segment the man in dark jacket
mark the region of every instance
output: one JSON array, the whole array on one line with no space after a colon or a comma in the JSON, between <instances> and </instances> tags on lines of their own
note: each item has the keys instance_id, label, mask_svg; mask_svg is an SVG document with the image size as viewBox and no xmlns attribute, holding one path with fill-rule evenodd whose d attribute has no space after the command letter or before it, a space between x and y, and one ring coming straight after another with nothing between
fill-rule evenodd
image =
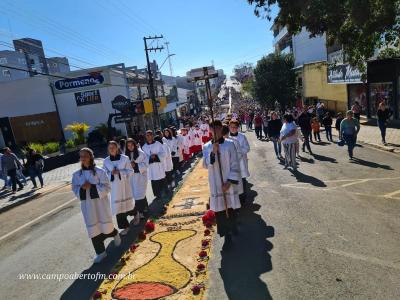
<instances>
[{"instance_id":1,"label":"man in dark jacket","mask_svg":"<svg viewBox=\"0 0 400 300\"><path fill-rule=\"evenodd\" d=\"M298 118L298 124L300 127L304 140L302 147L303 152L305 152L305 148L306 146L308 150L311 155L313 154L311 150L310 143L310 137L312 132L311 123L311 117L309 113L308 114L307 109L308 108L304 107L303 111Z\"/></svg>"},{"instance_id":2,"label":"man in dark jacket","mask_svg":"<svg viewBox=\"0 0 400 300\"><path fill-rule=\"evenodd\" d=\"M7 173L6 173L10 178L11 180L13 193L15 193L17 184L18 184L19 188L19 190L23 189L23 185L22 184L17 177L17 170L22 168L22 165L14 153L11 152L10 148L6 147L8 148L4 148L4 155L0 158L2 159L1 163L2 167Z\"/></svg>"}]
</instances>

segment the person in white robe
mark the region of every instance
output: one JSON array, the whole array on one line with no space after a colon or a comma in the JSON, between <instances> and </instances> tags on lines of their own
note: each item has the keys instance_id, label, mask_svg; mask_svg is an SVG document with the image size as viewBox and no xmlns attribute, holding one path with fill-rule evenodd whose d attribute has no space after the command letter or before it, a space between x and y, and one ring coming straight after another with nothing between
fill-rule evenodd
<instances>
[{"instance_id":1,"label":"person in white robe","mask_svg":"<svg viewBox=\"0 0 400 300\"><path fill-rule=\"evenodd\" d=\"M162 144L154 140L153 132L149 130L146 133L146 142L143 146L142 149L145 153L148 159L149 164L148 171L148 178L151 182L153 193L157 199L161 198L163 193L166 188L166 184L165 179L166 176L164 167L163 160L166 154L162 145Z\"/></svg>"},{"instance_id":2,"label":"person in white robe","mask_svg":"<svg viewBox=\"0 0 400 300\"><path fill-rule=\"evenodd\" d=\"M221 236L225 236L225 241L223 249L226 250L230 245L232 241L231 235L236 229L236 217L235 210L241 207L237 189L233 186L238 184L241 178L239 161L234 143L230 140L223 138L222 131L222 124L220 120L216 120L210 126L212 133L216 142L211 141L206 144L203 149L203 167L208 168L208 173L210 192L210 209L216 213L217 232ZM222 182L220 175L218 152L220 156L220 161L222 172ZM225 206L224 194L226 201L226 208Z\"/></svg>"},{"instance_id":3,"label":"person in white robe","mask_svg":"<svg viewBox=\"0 0 400 300\"><path fill-rule=\"evenodd\" d=\"M130 177L133 175L133 171L130 160L126 155L120 153L118 142L110 141L108 147L109 156L104 159L103 167L111 183L111 206L113 214L116 216L118 227L123 230L119 233L122 235L126 235L129 230L128 216L133 214L135 204L133 197L130 181Z\"/></svg>"},{"instance_id":4,"label":"person in white robe","mask_svg":"<svg viewBox=\"0 0 400 300\"><path fill-rule=\"evenodd\" d=\"M207 143L211 138L210 137L210 131L209 127L208 122L207 120L204 120L200 126L200 130L202 131L202 140L203 144Z\"/></svg>"},{"instance_id":5,"label":"person in white robe","mask_svg":"<svg viewBox=\"0 0 400 300\"><path fill-rule=\"evenodd\" d=\"M146 155L142 149L140 149L137 143L134 139L128 138L126 144L126 150L125 155L129 157L133 169L133 173L130 180L133 196L135 200L134 216L133 225L137 226L140 222L140 219L144 219L144 214L148 212L148 202L146 196L148 177L147 171L148 169L148 160Z\"/></svg>"},{"instance_id":6,"label":"person in white robe","mask_svg":"<svg viewBox=\"0 0 400 300\"><path fill-rule=\"evenodd\" d=\"M187 128L183 128L181 129L182 145L182 149L183 161L185 162L189 161L191 156L190 147L191 144L190 139L190 135L188 134L188 130Z\"/></svg>"},{"instance_id":7,"label":"person in white robe","mask_svg":"<svg viewBox=\"0 0 400 300\"><path fill-rule=\"evenodd\" d=\"M193 135L193 153L196 154L201 152L202 150L202 130L201 132L200 127L197 123L194 128Z\"/></svg>"},{"instance_id":8,"label":"person in white robe","mask_svg":"<svg viewBox=\"0 0 400 300\"><path fill-rule=\"evenodd\" d=\"M107 256L104 241L108 238L112 237L116 246L121 245L121 239L113 223L109 198L109 194L111 190L110 182L104 170L95 165L93 151L88 148L84 148L79 151L81 168L73 173L72 178L72 189L74 194L80 202L81 210L87 230L88 235L92 242L96 255L94 259L94 263L99 263Z\"/></svg>"},{"instance_id":9,"label":"person in white robe","mask_svg":"<svg viewBox=\"0 0 400 300\"><path fill-rule=\"evenodd\" d=\"M167 190L170 191L173 183L173 167L171 150L168 144L163 142L163 136L161 135L156 135L154 139L156 141L162 144L163 149L165 154L163 158L162 157L162 162L164 167L165 175L165 181L167 185Z\"/></svg>"},{"instance_id":10,"label":"person in white robe","mask_svg":"<svg viewBox=\"0 0 400 300\"><path fill-rule=\"evenodd\" d=\"M179 150L180 150L180 141L176 133L176 131L175 127L171 127L170 130L172 138L170 139L172 140L171 145L171 152L173 163L173 169L175 173L175 178L176 180L176 175L180 175L180 163L183 159L183 157Z\"/></svg>"},{"instance_id":11,"label":"person in white robe","mask_svg":"<svg viewBox=\"0 0 400 300\"><path fill-rule=\"evenodd\" d=\"M239 132L239 122L236 120L232 120L229 124L230 134L230 138L235 139L238 141L241 149L242 157L240 161L241 178L243 187L243 193L241 193L239 197L241 202L242 206L245 204L247 197L248 184L247 179L250 175L248 165L248 156L247 156L250 151L250 146L246 136L242 133Z\"/></svg>"},{"instance_id":12,"label":"person in white robe","mask_svg":"<svg viewBox=\"0 0 400 300\"><path fill-rule=\"evenodd\" d=\"M174 173L174 155L176 155L177 151L176 139L173 137L171 129L167 128L163 130L163 134L162 143L167 146L166 147L165 149L167 153L165 164L166 176L168 185L172 188L176 187L175 186ZM170 154L170 158L168 158L168 153Z\"/></svg>"}]
</instances>

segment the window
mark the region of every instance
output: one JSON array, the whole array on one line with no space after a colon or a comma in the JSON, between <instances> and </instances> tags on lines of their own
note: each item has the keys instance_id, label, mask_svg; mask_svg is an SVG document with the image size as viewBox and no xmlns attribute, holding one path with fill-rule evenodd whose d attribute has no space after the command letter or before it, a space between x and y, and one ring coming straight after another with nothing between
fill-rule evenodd
<instances>
[{"instance_id":1,"label":"window","mask_svg":"<svg viewBox=\"0 0 400 300\"><path fill-rule=\"evenodd\" d=\"M18 58L18 64L21 64L26 65L26 60L23 58Z\"/></svg>"},{"instance_id":2,"label":"window","mask_svg":"<svg viewBox=\"0 0 400 300\"><path fill-rule=\"evenodd\" d=\"M0 58L0 63L3 64L7 64L7 58L3 57Z\"/></svg>"},{"instance_id":3,"label":"window","mask_svg":"<svg viewBox=\"0 0 400 300\"><path fill-rule=\"evenodd\" d=\"M52 67L57 67L57 63L52 63Z\"/></svg>"},{"instance_id":4,"label":"window","mask_svg":"<svg viewBox=\"0 0 400 300\"><path fill-rule=\"evenodd\" d=\"M3 70L2 73L4 77L11 77L11 73L10 70Z\"/></svg>"}]
</instances>

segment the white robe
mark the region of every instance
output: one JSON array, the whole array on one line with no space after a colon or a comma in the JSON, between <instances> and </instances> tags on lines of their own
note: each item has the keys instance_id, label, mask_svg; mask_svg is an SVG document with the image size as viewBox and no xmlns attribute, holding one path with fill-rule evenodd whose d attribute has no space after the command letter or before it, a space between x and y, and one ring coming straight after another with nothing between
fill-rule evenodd
<instances>
[{"instance_id":1,"label":"white robe","mask_svg":"<svg viewBox=\"0 0 400 300\"><path fill-rule=\"evenodd\" d=\"M204 123L200 125L200 128L202 132L202 136L210 137L208 136L210 136L209 125L206 123Z\"/></svg>"},{"instance_id":2,"label":"white robe","mask_svg":"<svg viewBox=\"0 0 400 300\"><path fill-rule=\"evenodd\" d=\"M86 181L94 185L95 183L99 198L90 199L90 190L86 190L86 200L82 200L80 201L81 209L89 237L92 238L101 234L108 234L114 231L115 228L113 223L111 210L110 206L109 195L111 188L110 183L104 170L98 167L95 167L95 174L89 170L79 170L73 173L72 180L72 189L76 197L80 200L80 192L81 187Z\"/></svg>"},{"instance_id":3,"label":"white robe","mask_svg":"<svg viewBox=\"0 0 400 300\"><path fill-rule=\"evenodd\" d=\"M173 164L172 159L171 150L168 144L163 141L163 144L162 144L165 154L163 159L162 159L164 167L165 172L169 172L173 170Z\"/></svg>"},{"instance_id":4,"label":"white robe","mask_svg":"<svg viewBox=\"0 0 400 300\"><path fill-rule=\"evenodd\" d=\"M121 179L119 178L118 174L114 175L114 179L111 183L111 205L112 211L114 215L130 211L134 209L134 205L132 190L130 182L130 178L133 174L133 170L129 158L125 155L121 154L119 160L113 161L108 157L104 160L103 167L109 179L111 179L112 172L115 168L119 170Z\"/></svg>"},{"instance_id":5,"label":"white robe","mask_svg":"<svg viewBox=\"0 0 400 300\"><path fill-rule=\"evenodd\" d=\"M130 153L131 157L129 157L131 161L135 162L137 165L139 170L139 174L134 172L132 176L130 177L130 181L134 199L137 200L141 200L145 198L146 197L148 178L147 169L148 171L148 159L145 153L140 149L138 149L139 156L134 160L133 157L133 153Z\"/></svg>"},{"instance_id":6,"label":"white robe","mask_svg":"<svg viewBox=\"0 0 400 300\"><path fill-rule=\"evenodd\" d=\"M160 180L164 178L165 178L165 171L164 167L163 160L166 154L164 150L164 148L162 144L156 141L151 144L145 143L142 148L146 155L149 162L150 157L154 154L158 156L160 160L160 162L149 163L148 172L148 179L151 180Z\"/></svg>"},{"instance_id":7,"label":"white robe","mask_svg":"<svg viewBox=\"0 0 400 300\"><path fill-rule=\"evenodd\" d=\"M211 154L213 147L212 141L206 143L203 149L203 167L208 168L208 173L210 192L210 209L216 212L225 210L219 167L217 155L215 155L215 162L211 164L210 154ZM240 165L234 143L227 138L223 143L219 145L223 177L223 182L227 182L228 180L232 180L238 182L241 180L240 169ZM229 189L226 193L227 207L235 209L240 208L241 206L239 198L238 190L232 183Z\"/></svg>"},{"instance_id":8,"label":"white robe","mask_svg":"<svg viewBox=\"0 0 400 300\"><path fill-rule=\"evenodd\" d=\"M193 130L193 145L197 146L201 146L202 144L202 131L200 129L198 129Z\"/></svg>"},{"instance_id":9,"label":"white robe","mask_svg":"<svg viewBox=\"0 0 400 300\"><path fill-rule=\"evenodd\" d=\"M171 153L172 157L179 157L178 150L177 139L174 137L171 138L173 139L168 139L164 137L163 139L163 143L168 145L170 149ZM172 155L173 151L174 153L174 155Z\"/></svg>"},{"instance_id":10,"label":"white robe","mask_svg":"<svg viewBox=\"0 0 400 300\"><path fill-rule=\"evenodd\" d=\"M184 137L182 135L178 135L176 138L177 149L178 153L179 160L180 162L183 161L183 151L182 153L184 146Z\"/></svg>"},{"instance_id":11,"label":"white robe","mask_svg":"<svg viewBox=\"0 0 400 300\"><path fill-rule=\"evenodd\" d=\"M239 142L241 150L242 156L242 158L240 162L241 176L242 178L246 178L250 176L248 165L248 159L247 154L250 150L250 146L247 139L245 135L239 132L237 136L230 136L230 138L235 139Z\"/></svg>"},{"instance_id":12,"label":"white robe","mask_svg":"<svg viewBox=\"0 0 400 300\"><path fill-rule=\"evenodd\" d=\"M243 159L242 151L238 140L229 136L227 139L231 140L234 143L236 151L237 151L237 156L240 164L242 159ZM233 186L237 189L239 195L243 193L244 191L243 185L243 181L241 180L238 181L240 182L236 185Z\"/></svg>"},{"instance_id":13,"label":"white robe","mask_svg":"<svg viewBox=\"0 0 400 300\"><path fill-rule=\"evenodd\" d=\"M182 142L183 148L183 152L186 154L190 154L191 138L189 134L188 134L184 136L182 134L183 144Z\"/></svg>"}]
</instances>

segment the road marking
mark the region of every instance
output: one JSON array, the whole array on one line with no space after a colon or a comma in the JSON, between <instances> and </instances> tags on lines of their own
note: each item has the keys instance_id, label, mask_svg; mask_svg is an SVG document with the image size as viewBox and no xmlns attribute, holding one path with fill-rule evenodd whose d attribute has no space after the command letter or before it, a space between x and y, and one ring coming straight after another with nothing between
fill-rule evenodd
<instances>
[{"instance_id":1,"label":"road marking","mask_svg":"<svg viewBox=\"0 0 400 300\"><path fill-rule=\"evenodd\" d=\"M384 195L383 197L388 198L395 199L399 199L399 197L394 197L395 195L400 194L400 190L399 190L392 192Z\"/></svg>"},{"instance_id":2,"label":"road marking","mask_svg":"<svg viewBox=\"0 0 400 300\"><path fill-rule=\"evenodd\" d=\"M45 217L50 215L60 209L68 205L74 201L76 201L76 198L72 198L74 199L69 200L63 204L55 208L36 218L23 225L0 237L0 241L1 241L7 238L21 230L31 225Z\"/></svg>"},{"instance_id":3,"label":"road marking","mask_svg":"<svg viewBox=\"0 0 400 300\"><path fill-rule=\"evenodd\" d=\"M359 254L352 253L334 249L326 248L326 249L329 253L354 259L359 260L366 262L384 267L394 268L395 269L400 270L400 264L392 262L379 259L374 257L370 257Z\"/></svg>"}]
</instances>

